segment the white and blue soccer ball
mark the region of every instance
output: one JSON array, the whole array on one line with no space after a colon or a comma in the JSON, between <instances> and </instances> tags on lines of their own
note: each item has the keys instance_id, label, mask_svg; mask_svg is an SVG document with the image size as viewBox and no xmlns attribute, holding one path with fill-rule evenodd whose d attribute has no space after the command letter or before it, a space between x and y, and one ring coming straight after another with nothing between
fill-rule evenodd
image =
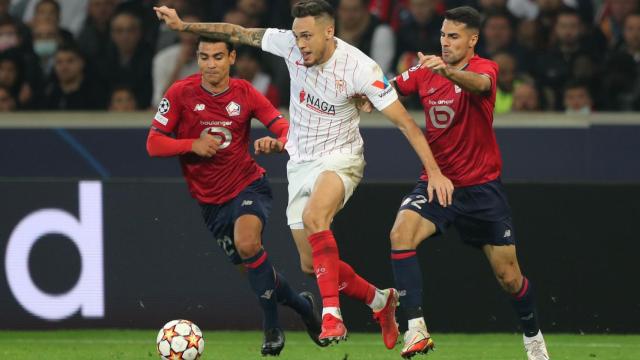
<instances>
[{"instance_id":1,"label":"white and blue soccer ball","mask_svg":"<svg viewBox=\"0 0 640 360\"><path fill-rule=\"evenodd\" d=\"M164 325L157 335L157 349L162 359L167 360L195 360L201 357L204 350L204 340L202 332L197 325L188 320L172 320Z\"/></svg>"}]
</instances>

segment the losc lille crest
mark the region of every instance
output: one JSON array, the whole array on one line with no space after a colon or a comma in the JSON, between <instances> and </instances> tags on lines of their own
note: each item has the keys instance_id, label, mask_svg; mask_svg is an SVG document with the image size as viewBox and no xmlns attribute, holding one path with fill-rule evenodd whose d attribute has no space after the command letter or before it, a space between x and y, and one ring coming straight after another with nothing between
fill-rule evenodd
<instances>
[{"instance_id":1,"label":"losc lille crest","mask_svg":"<svg viewBox=\"0 0 640 360\"><path fill-rule=\"evenodd\" d=\"M232 101L231 102L227 104L226 109L227 112L230 117L237 116L239 116L241 111L241 106L238 104Z\"/></svg>"}]
</instances>

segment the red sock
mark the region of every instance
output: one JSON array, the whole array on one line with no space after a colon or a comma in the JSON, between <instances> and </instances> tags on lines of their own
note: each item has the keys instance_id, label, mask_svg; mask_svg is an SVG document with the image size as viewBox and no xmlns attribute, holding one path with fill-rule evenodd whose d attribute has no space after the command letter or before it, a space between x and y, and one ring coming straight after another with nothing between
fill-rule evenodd
<instances>
[{"instance_id":1,"label":"red sock","mask_svg":"<svg viewBox=\"0 0 640 360\"><path fill-rule=\"evenodd\" d=\"M331 230L326 230L310 235L308 239L312 249L313 264L318 286L323 300L323 307L339 307L339 293L338 288L339 266L339 255L337 245L335 239Z\"/></svg>"},{"instance_id":2,"label":"red sock","mask_svg":"<svg viewBox=\"0 0 640 360\"><path fill-rule=\"evenodd\" d=\"M350 297L363 302L368 305L372 302L375 294L375 287L367 281L358 275L350 265L340 260L339 263L339 288L341 292Z\"/></svg>"}]
</instances>

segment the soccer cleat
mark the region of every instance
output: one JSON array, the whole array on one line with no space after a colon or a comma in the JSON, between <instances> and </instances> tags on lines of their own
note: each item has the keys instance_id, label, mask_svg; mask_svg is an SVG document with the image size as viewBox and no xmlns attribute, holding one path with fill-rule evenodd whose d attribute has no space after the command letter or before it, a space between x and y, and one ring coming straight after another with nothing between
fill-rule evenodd
<instances>
[{"instance_id":1,"label":"soccer cleat","mask_svg":"<svg viewBox=\"0 0 640 360\"><path fill-rule=\"evenodd\" d=\"M548 360L550 359L547 351L545 342L541 332L537 332L539 333L533 337L527 337L523 335L524 344L528 359L529 360Z\"/></svg>"},{"instance_id":2,"label":"soccer cleat","mask_svg":"<svg viewBox=\"0 0 640 360\"><path fill-rule=\"evenodd\" d=\"M334 342L337 343L341 340L346 340L347 336L347 330L342 320L336 317L331 314L325 314L322 318L322 330L318 338L320 342L326 346Z\"/></svg>"},{"instance_id":3,"label":"soccer cleat","mask_svg":"<svg viewBox=\"0 0 640 360\"><path fill-rule=\"evenodd\" d=\"M410 328L405 332L404 339L404 345L400 355L404 358L409 359L418 354L425 354L429 351L434 349L434 343L429 334L427 330L423 328Z\"/></svg>"},{"instance_id":4,"label":"soccer cleat","mask_svg":"<svg viewBox=\"0 0 640 360\"><path fill-rule=\"evenodd\" d=\"M305 291L300 293L301 297L308 301L312 309L312 313L310 316L302 317L303 322L311 339L319 346L323 347L328 345L328 343L324 343L319 340L319 336L322 330L322 322L314 295L309 292Z\"/></svg>"},{"instance_id":5,"label":"soccer cleat","mask_svg":"<svg viewBox=\"0 0 640 360\"><path fill-rule=\"evenodd\" d=\"M278 328L266 329L264 333L264 338L261 350L261 354L264 356L278 356L284 347L285 345L285 337L282 329Z\"/></svg>"},{"instance_id":6,"label":"soccer cleat","mask_svg":"<svg viewBox=\"0 0 640 360\"><path fill-rule=\"evenodd\" d=\"M396 322L395 313L399 297L397 290L392 288L383 290L383 292L387 293L387 301L383 309L374 313L373 317L380 325L385 346L389 349L393 349L398 341L399 334L398 323Z\"/></svg>"}]
</instances>

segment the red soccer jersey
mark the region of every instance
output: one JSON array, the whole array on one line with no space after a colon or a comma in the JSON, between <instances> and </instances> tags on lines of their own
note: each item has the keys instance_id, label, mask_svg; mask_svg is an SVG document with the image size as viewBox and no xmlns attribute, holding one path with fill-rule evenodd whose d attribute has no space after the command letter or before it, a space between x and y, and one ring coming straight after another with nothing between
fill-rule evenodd
<instances>
[{"instance_id":1,"label":"red soccer jersey","mask_svg":"<svg viewBox=\"0 0 640 360\"><path fill-rule=\"evenodd\" d=\"M221 204L235 197L249 184L262 176L265 170L259 166L249 154L249 136L251 119L255 117L268 127L276 120L285 121L277 109L272 106L269 101L246 81L238 79L230 79L229 87L225 92L213 95L201 86L201 75L197 74L176 82L167 91L159 106L152 125L160 131L167 134L174 133L177 139L195 139L208 132L220 139L221 144L216 154L210 158L204 158L192 153L180 155L180 159L182 170L192 196L202 203Z\"/></svg>"},{"instance_id":2,"label":"red soccer jersey","mask_svg":"<svg viewBox=\"0 0 640 360\"><path fill-rule=\"evenodd\" d=\"M497 63L474 55L464 70L489 76L492 84L490 93L479 95L463 90L448 79L429 70L415 67L396 77L397 88L401 94L407 95L418 92L426 117L426 125L425 136L443 174L451 180L456 187L476 185L492 181L500 176L502 164L499 150L492 126L496 93ZM427 175L424 169L420 179L427 180Z\"/></svg>"}]
</instances>

